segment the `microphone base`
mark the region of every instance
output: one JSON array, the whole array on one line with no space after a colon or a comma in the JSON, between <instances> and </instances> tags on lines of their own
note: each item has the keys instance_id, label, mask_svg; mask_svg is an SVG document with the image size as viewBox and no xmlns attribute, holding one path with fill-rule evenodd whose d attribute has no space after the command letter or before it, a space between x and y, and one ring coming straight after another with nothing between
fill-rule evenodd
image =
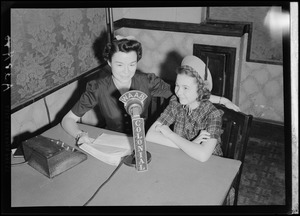
<instances>
[{"instance_id":1,"label":"microphone base","mask_svg":"<svg viewBox=\"0 0 300 216\"><path fill-rule=\"evenodd\" d=\"M124 163L125 164L128 166L135 167L136 165L135 155L134 152L133 153L125 158ZM147 164L149 164L152 158L151 159L151 155L147 150Z\"/></svg>"}]
</instances>

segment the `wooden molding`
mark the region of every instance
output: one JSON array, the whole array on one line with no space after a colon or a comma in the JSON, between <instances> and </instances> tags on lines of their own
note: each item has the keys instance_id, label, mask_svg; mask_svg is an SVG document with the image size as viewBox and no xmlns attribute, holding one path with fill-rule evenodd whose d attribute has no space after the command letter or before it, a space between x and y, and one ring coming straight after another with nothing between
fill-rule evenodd
<instances>
[{"instance_id":1,"label":"wooden molding","mask_svg":"<svg viewBox=\"0 0 300 216\"><path fill-rule=\"evenodd\" d=\"M248 33L249 29L248 24L242 23L232 22L222 22L210 20L206 22L198 24L190 23L178 22L156 21L151 20L131 19L123 18L114 22L114 26L115 30L121 28L125 27L130 28L135 28L153 30L169 31L178 32L182 32L199 34L220 35L225 36L240 37L247 33Z\"/></svg>"},{"instance_id":2,"label":"wooden molding","mask_svg":"<svg viewBox=\"0 0 300 216\"><path fill-rule=\"evenodd\" d=\"M270 120L257 118L253 118L251 129L250 136L251 137L259 138L269 140L284 142L285 140L285 130L284 123Z\"/></svg>"}]
</instances>

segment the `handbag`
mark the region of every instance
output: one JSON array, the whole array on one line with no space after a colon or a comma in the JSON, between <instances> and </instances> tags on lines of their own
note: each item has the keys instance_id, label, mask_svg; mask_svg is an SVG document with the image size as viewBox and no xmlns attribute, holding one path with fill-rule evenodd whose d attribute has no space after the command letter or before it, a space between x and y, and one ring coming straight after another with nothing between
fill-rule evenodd
<instances>
[{"instance_id":1,"label":"handbag","mask_svg":"<svg viewBox=\"0 0 300 216\"><path fill-rule=\"evenodd\" d=\"M59 140L52 139L41 135L39 135L22 142L25 160L27 161L29 165L35 169L49 178L52 178L68 170L82 162L87 159L87 155L84 153L74 148Z\"/></svg>"}]
</instances>

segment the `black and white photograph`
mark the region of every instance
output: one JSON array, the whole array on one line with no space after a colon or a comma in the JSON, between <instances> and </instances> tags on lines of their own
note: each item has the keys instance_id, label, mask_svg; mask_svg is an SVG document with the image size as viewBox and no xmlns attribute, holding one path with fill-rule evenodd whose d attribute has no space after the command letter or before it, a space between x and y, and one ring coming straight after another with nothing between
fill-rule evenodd
<instances>
[{"instance_id":1,"label":"black and white photograph","mask_svg":"<svg viewBox=\"0 0 300 216\"><path fill-rule=\"evenodd\" d=\"M298 54L298 3L285 1L204 1L171 2L125 1L1 1L1 51L2 55L1 98L1 211L3 215L20 214L46 214L102 215L133 215L182 214L186 215L219 214L299 214L298 187Z\"/></svg>"}]
</instances>

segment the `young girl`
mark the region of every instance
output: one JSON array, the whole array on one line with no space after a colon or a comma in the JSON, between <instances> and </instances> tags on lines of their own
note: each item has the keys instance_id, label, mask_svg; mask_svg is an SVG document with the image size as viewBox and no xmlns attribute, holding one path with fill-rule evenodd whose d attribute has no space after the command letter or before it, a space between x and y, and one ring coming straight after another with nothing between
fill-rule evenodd
<instances>
[{"instance_id":1,"label":"young girl","mask_svg":"<svg viewBox=\"0 0 300 216\"><path fill-rule=\"evenodd\" d=\"M146 136L146 140L161 144L170 146L182 149L187 154L193 158L202 162L208 160L212 154L218 155L222 156L222 152L220 144L220 136L222 132L222 119L223 111L217 109L209 100L212 83L211 79L204 80L204 77L211 77L208 69L201 59L194 56L187 56L184 59L180 68L178 69L175 87L175 95L171 97L170 102L168 106L154 124L150 128ZM175 128L171 130L170 126Z\"/></svg>"}]
</instances>

